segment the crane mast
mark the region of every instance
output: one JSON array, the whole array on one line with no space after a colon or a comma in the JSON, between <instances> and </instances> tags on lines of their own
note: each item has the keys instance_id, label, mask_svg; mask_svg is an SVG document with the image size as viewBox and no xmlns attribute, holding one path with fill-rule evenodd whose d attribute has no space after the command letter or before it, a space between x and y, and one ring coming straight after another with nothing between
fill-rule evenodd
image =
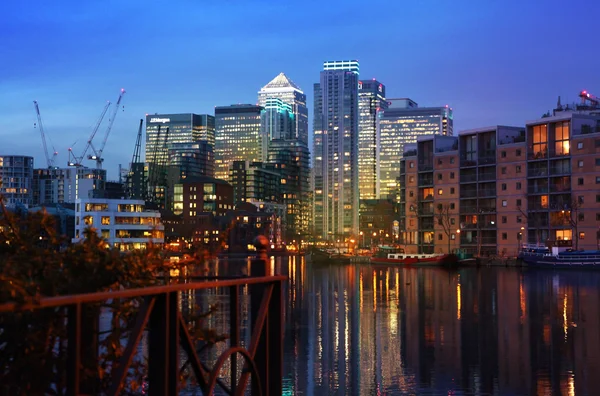
<instances>
[{"instance_id":1,"label":"crane mast","mask_svg":"<svg viewBox=\"0 0 600 396\"><path fill-rule=\"evenodd\" d=\"M102 164L104 160L102 157L103 152L113 125L121 103L122 98L126 92L124 89L121 89L120 94L118 98L114 109L109 120L109 124L106 130L104 138L102 142L99 150L96 150L90 138L90 145L95 155L89 155L87 159L95 160L98 169L102 169Z\"/></svg>"},{"instance_id":2,"label":"crane mast","mask_svg":"<svg viewBox=\"0 0 600 396\"><path fill-rule=\"evenodd\" d=\"M42 140L44 153L46 160L48 168L53 168L55 164L56 156L57 158L58 152L53 148L53 154L51 159L48 152L46 138L41 116L38 103L37 101L33 101L36 113L38 123Z\"/></svg>"}]
</instances>

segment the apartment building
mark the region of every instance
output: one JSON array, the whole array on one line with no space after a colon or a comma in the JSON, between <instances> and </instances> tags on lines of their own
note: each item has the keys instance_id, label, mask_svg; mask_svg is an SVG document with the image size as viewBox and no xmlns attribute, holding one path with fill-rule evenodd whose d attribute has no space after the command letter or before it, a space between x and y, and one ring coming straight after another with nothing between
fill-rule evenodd
<instances>
[{"instance_id":1,"label":"apartment building","mask_svg":"<svg viewBox=\"0 0 600 396\"><path fill-rule=\"evenodd\" d=\"M561 112L556 115L528 122L525 128L499 126L462 131L457 138L442 136L431 136L420 138L415 146L406 144L400 166L400 191L399 210L401 235L400 239L409 253L445 252L458 247L477 255L515 255L523 243L550 243L568 245L581 249L597 249L600 242L600 117L576 112Z\"/></svg>"}]
</instances>

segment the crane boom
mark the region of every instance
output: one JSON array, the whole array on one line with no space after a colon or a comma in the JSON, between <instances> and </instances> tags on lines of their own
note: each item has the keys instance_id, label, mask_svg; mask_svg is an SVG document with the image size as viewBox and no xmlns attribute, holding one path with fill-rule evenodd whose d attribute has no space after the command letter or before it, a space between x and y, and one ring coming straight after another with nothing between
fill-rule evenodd
<instances>
[{"instance_id":1,"label":"crane boom","mask_svg":"<svg viewBox=\"0 0 600 396\"><path fill-rule=\"evenodd\" d=\"M37 120L39 127L42 140L44 153L47 162L47 166L50 168L54 167L55 160L58 153L56 151L53 146L53 155L51 159L48 152L46 138L41 116L38 103L37 101L33 101L37 117Z\"/></svg>"},{"instance_id":2,"label":"crane boom","mask_svg":"<svg viewBox=\"0 0 600 396\"><path fill-rule=\"evenodd\" d=\"M102 111L97 121L91 134L81 155L82 156L75 156L73 153L71 148L69 148L70 158L68 165L71 166L78 166L76 167L82 166L82 161L91 146L93 150L92 141L98 130L107 111L112 102L108 101Z\"/></svg>"},{"instance_id":3,"label":"crane boom","mask_svg":"<svg viewBox=\"0 0 600 396\"><path fill-rule=\"evenodd\" d=\"M99 150L96 150L91 141L90 142L91 147L94 152L94 156L88 156L88 159L96 160L97 167L99 170L102 166L103 159L102 154L106 144L113 125L117 114L119 109L120 104L123 97L126 92L125 89L121 89L120 94L118 98L114 109L109 119L109 123L105 133L105 135Z\"/></svg>"},{"instance_id":4,"label":"crane boom","mask_svg":"<svg viewBox=\"0 0 600 396\"><path fill-rule=\"evenodd\" d=\"M135 147L131 163L139 163L140 161L141 145L142 137L143 119L140 119L140 122L137 136L136 140Z\"/></svg>"}]
</instances>

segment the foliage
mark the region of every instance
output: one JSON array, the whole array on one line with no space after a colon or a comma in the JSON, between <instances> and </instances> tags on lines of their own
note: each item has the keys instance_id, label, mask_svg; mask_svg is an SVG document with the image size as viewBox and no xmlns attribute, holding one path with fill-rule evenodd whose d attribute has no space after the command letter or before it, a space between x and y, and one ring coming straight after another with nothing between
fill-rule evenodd
<instances>
[{"instance_id":1,"label":"foliage","mask_svg":"<svg viewBox=\"0 0 600 396\"><path fill-rule=\"evenodd\" d=\"M56 232L53 218L44 212L19 215L6 210L0 195L0 303L38 301L43 297L116 290L127 288L137 288L161 284L171 269L160 246L151 245L146 249L125 253L107 247L106 242L91 228L86 230L84 242L72 244ZM65 382L66 362L66 308L60 307L0 315L0 391L11 395L30 394L62 394ZM81 347L89 350L89 359L82 360L82 377L92 379L94 394L110 385L110 374L125 349L124 341L133 325L142 300L136 298L108 301L102 304L87 304L81 312L84 317L82 333L84 338ZM145 362L137 359L129 370L126 391L133 392L140 388ZM192 333L210 343L223 340L213 332L202 328L202 321L199 317L189 329ZM101 333L96 321L100 314L108 316L112 323L111 330ZM192 259L187 265L196 264Z\"/></svg>"}]
</instances>

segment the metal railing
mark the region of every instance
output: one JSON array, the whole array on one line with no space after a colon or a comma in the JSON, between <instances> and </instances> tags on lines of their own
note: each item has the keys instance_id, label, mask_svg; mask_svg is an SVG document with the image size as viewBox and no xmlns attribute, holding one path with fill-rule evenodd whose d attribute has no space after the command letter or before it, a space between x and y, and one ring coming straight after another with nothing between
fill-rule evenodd
<instances>
[{"instance_id":1,"label":"metal railing","mask_svg":"<svg viewBox=\"0 0 600 396\"><path fill-rule=\"evenodd\" d=\"M141 303L122 355L112 369L109 389L103 389L103 394L116 395L123 391L128 372L136 354L144 332L147 331L148 353L147 391L149 395L175 395L179 393L181 367L179 354L180 348L185 352L202 394L212 395L218 386L228 395L244 395L251 376L251 395L282 395L283 357L283 284L288 278L284 276L265 276L269 271L266 260L258 259L253 262L252 271L253 277L199 281L195 282L115 291L42 298L36 301L21 303L5 303L0 305L0 314L13 314L50 308L64 310L67 322L66 348L67 354L66 395L78 395L93 387L82 374L82 362L91 350L85 343L91 336L85 332L91 328L83 319L87 317L82 311L89 305L121 299L141 298ZM209 289L229 289L229 346L217 359L213 367L209 367L200 360L195 341L191 336L179 306L179 293ZM243 347L240 340L240 290L248 285L250 298L251 326L250 341L247 348ZM220 377L220 373L228 363L229 386ZM242 367L241 374L238 379L238 367Z\"/></svg>"}]
</instances>

